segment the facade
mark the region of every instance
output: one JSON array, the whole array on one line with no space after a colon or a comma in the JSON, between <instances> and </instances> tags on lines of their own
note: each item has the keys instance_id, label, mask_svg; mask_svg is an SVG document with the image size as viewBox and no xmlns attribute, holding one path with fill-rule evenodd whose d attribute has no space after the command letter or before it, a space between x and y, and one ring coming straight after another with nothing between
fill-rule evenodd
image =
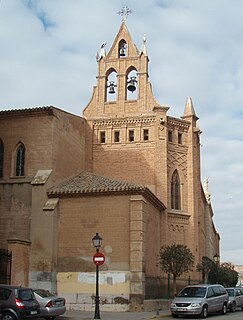
<instances>
[{"instance_id":1,"label":"facade","mask_svg":"<svg viewBox=\"0 0 243 320\"><path fill-rule=\"evenodd\" d=\"M212 258L219 250L219 235L215 229L207 182L201 183L200 162L200 130L197 123L198 119L191 98L187 98L182 117L176 118L168 116L169 107L160 105L153 96L148 73L148 60L145 37L140 52L135 46L123 21L108 53L103 45L97 57L98 70L97 82L90 100L81 118L53 107L0 111L0 246L12 252L12 283L46 288L65 296L70 308L90 309L94 303L95 267L92 260L94 252L91 239L98 231L104 240L101 250L107 258L101 268L100 287L102 308L117 310L141 310L146 299L161 298L165 291L158 262L158 256L161 246L176 243L187 245L195 257L195 266L205 256ZM200 275L195 270L189 275L193 279L199 279Z\"/></svg>"}]
</instances>

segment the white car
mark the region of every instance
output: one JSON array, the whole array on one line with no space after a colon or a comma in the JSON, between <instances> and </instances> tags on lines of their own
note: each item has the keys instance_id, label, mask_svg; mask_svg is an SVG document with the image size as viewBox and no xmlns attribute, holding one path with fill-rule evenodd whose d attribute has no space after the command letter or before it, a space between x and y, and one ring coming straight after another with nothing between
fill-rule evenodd
<instances>
[{"instance_id":1,"label":"white car","mask_svg":"<svg viewBox=\"0 0 243 320\"><path fill-rule=\"evenodd\" d=\"M42 317L46 319L47 320L52 320L61 315L65 313L66 309L65 303L65 299L57 296L47 290L41 289L33 289L36 300L39 302L40 308L40 317Z\"/></svg>"},{"instance_id":2,"label":"white car","mask_svg":"<svg viewBox=\"0 0 243 320\"><path fill-rule=\"evenodd\" d=\"M241 308L242 311L243 309L243 289L239 287L234 287L230 288L226 288L227 291L229 296L228 307L228 308L231 312L235 312L237 308Z\"/></svg>"},{"instance_id":3,"label":"white car","mask_svg":"<svg viewBox=\"0 0 243 320\"><path fill-rule=\"evenodd\" d=\"M172 317L176 319L179 315L188 316L199 316L202 318L206 318L209 313L221 312L222 314L226 314L227 310L228 302L228 294L226 290L223 286L218 284L214 285L206 284L196 285L188 286L181 290L176 296L173 300L170 307Z\"/></svg>"}]
</instances>

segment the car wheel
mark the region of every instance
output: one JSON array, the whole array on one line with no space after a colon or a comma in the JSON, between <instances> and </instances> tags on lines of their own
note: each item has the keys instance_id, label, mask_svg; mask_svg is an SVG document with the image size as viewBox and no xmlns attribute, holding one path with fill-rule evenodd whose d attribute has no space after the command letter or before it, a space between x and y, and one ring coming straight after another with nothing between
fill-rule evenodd
<instances>
[{"instance_id":1,"label":"car wheel","mask_svg":"<svg viewBox=\"0 0 243 320\"><path fill-rule=\"evenodd\" d=\"M174 318L178 318L178 315L176 314L172 314L173 319Z\"/></svg>"},{"instance_id":2,"label":"car wheel","mask_svg":"<svg viewBox=\"0 0 243 320\"><path fill-rule=\"evenodd\" d=\"M224 303L221 311L221 314L225 315L227 312L227 307L226 303Z\"/></svg>"},{"instance_id":3,"label":"car wheel","mask_svg":"<svg viewBox=\"0 0 243 320\"><path fill-rule=\"evenodd\" d=\"M236 310L236 304L234 301L230 309L231 312L235 312Z\"/></svg>"},{"instance_id":4,"label":"car wheel","mask_svg":"<svg viewBox=\"0 0 243 320\"><path fill-rule=\"evenodd\" d=\"M203 318L207 318L208 314L208 309L206 305L204 305L201 312L200 317Z\"/></svg>"},{"instance_id":5,"label":"car wheel","mask_svg":"<svg viewBox=\"0 0 243 320\"><path fill-rule=\"evenodd\" d=\"M14 316L15 315L9 312L5 312L4 314L3 312L2 320L16 320L16 317Z\"/></svg>"}]
</instances>

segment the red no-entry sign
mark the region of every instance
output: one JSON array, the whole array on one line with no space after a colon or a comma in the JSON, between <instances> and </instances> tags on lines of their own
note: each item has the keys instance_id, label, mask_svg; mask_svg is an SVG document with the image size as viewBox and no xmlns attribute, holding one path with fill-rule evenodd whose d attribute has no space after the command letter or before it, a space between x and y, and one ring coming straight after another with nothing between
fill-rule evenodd
<instances>
[{"instance_id":1,"label":"red no-entry sign","mask_svg":"<svg viewBox=\"0 0 243 320\"><path fill-rule=\"evenodd\" d=\"M93 257L93 261L96 266L100 266L101 265L105 262L105 258L104 254L100 252L96 252Z\"/></svg>"}]
</instances>

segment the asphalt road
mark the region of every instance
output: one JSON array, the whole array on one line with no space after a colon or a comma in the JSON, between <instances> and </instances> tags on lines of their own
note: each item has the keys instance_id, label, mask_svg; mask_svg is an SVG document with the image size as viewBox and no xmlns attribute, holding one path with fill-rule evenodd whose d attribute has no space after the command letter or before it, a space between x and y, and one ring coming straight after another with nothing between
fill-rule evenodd
<instances>
[{"instance_id":1,"label":"asphalt road","mask_svg":"<svg viewBox=\"0 0 243 320\"><path fill-rule=\"evenodd\" d=\"M165 319L173 319L170 314L170 310L162 310L164 311L159 311L159 315L155 312L100 312L101 320L154 320L158 320L162 318ZM64 315L57 318L57 320L94 320L94 312L84 311L67 311ZM243 311L239 310L233 313L229 312L225 315L217 314L209 315L207 319L214 320L243 320ZM194 319L192 318L182 317L178 319Z\"/></svg>"}]
</instances>

